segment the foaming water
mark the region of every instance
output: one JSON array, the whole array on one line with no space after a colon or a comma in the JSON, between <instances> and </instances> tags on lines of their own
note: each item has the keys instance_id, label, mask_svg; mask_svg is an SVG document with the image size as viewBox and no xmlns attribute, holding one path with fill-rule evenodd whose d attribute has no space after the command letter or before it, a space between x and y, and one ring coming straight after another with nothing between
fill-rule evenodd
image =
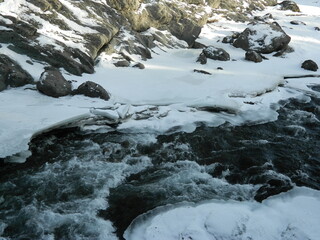
<instances>
[{"instance_id":1,"label":"foaming water","mask_svg":"<svg viewBox=\"0 0 320 240\"><path fill-rule=\"evenodd\" d=\"M246 125L239 126L227 123L217 127L211 127L198 123L198 128L192 132L185 132L170 130L167 134L143 133L136 131L113 131L68 129L54 131L35 138L30 145L31 155L25 163L1 163L0 176L0 238L9 239L123 239L123 234L134 219L141 215L127 231L127 239L134 239L130 234L136 231L144 232L140 239L151 239L150 228L141 229L138 225L144 226L149 223L155 226L153 220L158 212L152 210L162 206L181 206L175 204L198 203L214 200L216 204L213 210L222 207L219 213L223 219L223 213L233 216L227 209L242 205L246 214L252 216L252 207L261 208L258 202L262 202L264 210L277 209L278 200L265 207L268 198L301 186L320 190L320 167L319 137L320 127L320 99L312 96L280 102L277 108L278 120L252 126L255 118ZM205 239L203 234L220 231L210 219L207 232L195 231L189 234L180 231L175 239ZM228 229L236 235L221 232L220 239L248 239L238 237L243 226L250 227L241 220L227 222L239 230ZM290 233L302 237L297 239L307 239L304 230L283 232L283 239L292 239ZM172 226L182 218L188 218L184 215L179 215ZM308 200L300 198L301 202L294 202L300 205ZM148 221L144 214L151 210ZM308 192L302 191L299 196L303 197ZM312 206L317 206L319 200L315 200ZM271 222L263 221L265 225ZM243 235L241 237L257 235ZM212 219L213 213L208 218Z\"/></svg>"}]
</instances>

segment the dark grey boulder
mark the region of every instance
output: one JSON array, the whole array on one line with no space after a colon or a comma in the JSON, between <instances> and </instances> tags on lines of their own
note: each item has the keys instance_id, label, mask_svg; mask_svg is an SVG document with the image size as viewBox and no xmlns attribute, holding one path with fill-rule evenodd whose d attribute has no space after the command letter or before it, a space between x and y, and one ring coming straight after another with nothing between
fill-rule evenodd
<instances>
[{"instance_id":1,"label":"dark grey boulder","mask_svg":"<svg viewBox=\"0 0 320 240\"><path fill-rule=\"evenodd\" d=\"M290 10L294 12L300 12L300 9L298 5L293 1L284 1L280 3L279 3L281 11L282 10Z\"/></svg>"},{"instance_id":2,"label":"dark grey boulder","mask_svg":"<svg viewBox=\"0 0 320 240\"><path fill-rule=\"evenodd\" d=\"M290 21L290 24L295 25L305 25L307 24L301 21L295 20L292 21Z\"/></svg>"},{"instance_id":3,"label":"dark grey boulder","mask_svg":"<svg viewBox=\"0 0 320 240\"><path fill-rule=\"evenodd\" d=\"M197 59L196 62L200 62L200 64L206 64L207 62L207 58L203 52L202 52Z\"/></svg>"},{"instance_id":4,"label":"dark grey boulder","mask_svg":"<svg viewBox=\"0 0 320 240\"><path fill-rule=\"evenodd\" d=\"M281 50L287 47L291 39L291 37L286 34L283 30L278 23L275 22L271 23L256 23L252 24L242 32L238 38L234 41L233 46L239 48L241 48L247 51L252 50L257 52L266 54Z\"/></svg>"},{"instance_id":5,"label":"dark grey boulder","mask_svg":"<svg viewBox=\"0 0 320 240\"><path fill-rule=\"evenodd\" d=\"M221 48L217 48L212 46L208 46L210 47L204 48L202 52L206 57L214 60L225 61L229 61L230 59L230 55L225 50Z\"/></svg>"},{"instance_id":6,"label":"dark grey boulder","mask_svg":"<svg viewBox=\"0 0 320 240\"><path fill-rule=\"evenodd\" d=\"M139 62L139 63L134 64L132 67L141 69L145 69L145 65Z\"/></svg>"},{"instance_id":7,"label":"dark grey boulder","mask_svg":"<svg viewBox=\"0 0 320 240\"><path fill-rule=\"evenodd\" d=\"M91 81L87 81L83 83L73 92L74 96L75 94L80 95L84 95L88 97L95 98L100 98L106 100L106 101L110 99L109 93L100 85Z\"/></svg>"},{"instance_id":8,"label":"dark grey boulder","mask_svg":"<svg viewBox=\"0 0 320 240\"><path fill-rule=\"evenodd\" d=\"M262 62L262 56L258 53L255 51L250 50L248 51L247 51L245 55L245 59L249 61L256 62L254 63Z\"/></svg>"},{"instance_id":9,"label":"dark grey boulder","mask_svg":"<svg viewBox=\"0 0 320 240\"><path fill-rule=\"evenodd\" d=\"M312 71L316 71L318 70L318 66L317 63L312 60L307 60L303 62L301 66L303 69Z\"/></svg>"},{"instance_id":10,"label":"dark grey boulder","mask_svg":"<svg viewBox=\"0 0 320 240\"><path fill-rule=\"evenodd\" d=\"M320 27L316 27L314 28L316 31L320 31Z\"/></svg>"},{"instance_id":11,"label":"dark grey boulder","mask_svg":"<svg viewBox=\"0 0 320 240\"><path fill-rule=\"evenodd\" d=\"M126 60L121 60L119 61L118 61L115 63L113 64L117 67L129 67L130 66L130 62Z\"/></svg>"},{"instance_id":12,"label":"dark grey boulder","mask_svg":"<svg viewBox=\"0 0 320 240\"><path fill-rule=\"evenodd\" d=\"M60 72L59 70L52 68L46 70L41 74L38 84L37 82L37 87L38 91L48 96L54 97L56 98L68 95L72 93L72 87L70 82L66 80Z\"/></svg>"},{"instance_id":13,"label":"dark grey boulder","mask_svg":"<svg viewBox=\"0 0 320 240\"><path fill-rule=\"evenodd\" d=\"M0 54L0 91L1 91L5 89L9 86L10 87L19 87L24 86L24 85L33 83L33 79L31 75L23 69L21 67L18 63L14 61L6 55Z\"/></svg>"}]
</instances>

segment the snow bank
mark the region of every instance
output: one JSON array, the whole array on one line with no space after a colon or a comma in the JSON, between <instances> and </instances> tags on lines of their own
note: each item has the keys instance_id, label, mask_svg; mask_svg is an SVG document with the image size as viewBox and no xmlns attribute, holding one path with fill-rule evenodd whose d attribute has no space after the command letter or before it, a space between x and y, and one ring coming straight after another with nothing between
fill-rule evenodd
<instances>
[{"instance_id":1,"label":"snow bank","mask_svg":"<svg viewBox=\"0 0 320 240\"><path fill-rule=\"evenodd\" d=\"M296 188L288 192L272 197L260 203L246 201L242 202L230 201L214 200L197 205L173 206L168 206L159 208L137 218L129 227L126 231L124 236L126 240L142 240L146 239L151 240L162 240L191 239L195 240L230 239L248 239L263 240L267 239L316 240L320 235L320 230L318 227L320 224L320 192L306 188Z\"/></svg>"},{"instance_id":2,"label":"snow bank","mask_svg":"<svg viewBox=\"0 0 320 240\"><path fill-rule=\"evenodd\" d=\"M199 122L204 122L211 126L217 126L227 121L233 124L256 123L276 120L277 116L275 104L280 100L292 97L298 97L306 93L317 94L306 86L320 83L319 78L297 79L283 80L283 76L292 75L304 75L310 73L300 67L302 62L307 59L311 59L320 64L320 48L319 33L314 28L319 27L320 17L320 10L319 1L297 1L303 14L293 14L287 11L281 11L274 7L270 7L262 12L256 12L255 15L263 15L267 13L271 13L284 30L292 39L289 45L294 48L294 52L281 57L275 57L271 54L265 55L269 60L265 60L261 63L248 62L244 58L245 54L243 50L221 42L222 38L231 34L235 31L241 32L247 27L246 23L233 22L217 16L217 21L204 27L198 41L204 44L222 48L230 54L232 60L224 62L209 60L206 65L200 65L196 60L202 49L170 49L165 47L153 49L153 58L144 63L146 68L142 70L134 68L115 68L112 56L100 55L95 74L89 75L85 74L81 77L64 74L66 78L73 81L74 89L86 80L94 81L104 87L112 96L112 101L106 102L99 99L89 99L82 96L66 97L58 99L43 96L37 92L23 88L9 89L0 93L0 158L12 155L28 149L28 142L35 133L43 130L89 114L91 108L103 108L114 104L113 111L120 107L131 106L128 115L134 116L121 121L118 129L122 131L146 131L163 132L177 127L184 131L193 131ZM35 62L31 65L27 63L28 57L16 54L4 44L0 51L18 62L36 79L40 76L44 66L40 63ZM1 5L7 8L0 11L12 15L25 11L21 0L16 0L18 10L7 1ZM51 29L43 22L42 33L50 39L55 29ZM99 110L91 112L100 116L120 116L115 112L107 113ZM213 75L206 75L193 72L194 69L205 70ZM290 25L291 20L303 21L306 25ZM149 113L138 118L140 107ZM63 1L70 8L76 11L76 6ZM130 56L137 62L142 60L137 56ZM157 110L149 110L156 106Z\"/></svg>"}]
</instances>

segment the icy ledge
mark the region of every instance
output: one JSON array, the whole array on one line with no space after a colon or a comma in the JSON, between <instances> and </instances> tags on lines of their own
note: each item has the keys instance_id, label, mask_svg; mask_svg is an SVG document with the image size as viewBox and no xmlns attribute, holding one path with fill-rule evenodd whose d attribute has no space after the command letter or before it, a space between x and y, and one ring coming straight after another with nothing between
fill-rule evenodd
<instances>
[{"instance_id":1,"label":"icy ledge","mask_svg":"<svg viewBox=\"0 0 320 240\"><path fill-rule=\"evenodd\" d=\"M139 217L129 226L124 235L125 240L160 240L164 239L168 240L185 239L201 240L224 239L249 239L262 240L269 239L298 240L317 239L320 235L320 230L318 227L320 224L320 192L303 187L299 188L297 187L289 192L280 194L267 199L261 203L250 201L239 202L235 201L212 200L198 205L189 204L174 206L167 206L156 209Z\"/></svg>"}]
</instances>

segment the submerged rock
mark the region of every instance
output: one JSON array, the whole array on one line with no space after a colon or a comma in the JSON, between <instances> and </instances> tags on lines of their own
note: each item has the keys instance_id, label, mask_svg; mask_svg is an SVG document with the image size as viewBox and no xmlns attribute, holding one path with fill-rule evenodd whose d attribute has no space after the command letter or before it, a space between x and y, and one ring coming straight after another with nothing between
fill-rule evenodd
<instances>
[{"instance_id":1,"label":"submerged rock","mask_svg":"<svg viewBox=\"0 0 320 240\"><path fill-rule=\"evenodd\" d=\"M291 37L286 34L283 30L278 23L275 22L271 23L262 23L252 24L242 32L238 38L234 41L233 46L239 48L241 48L247 51L251 50L255 51L259 53L264 53L266 54L281 50L287 47L291 39Z\"/></svg>"},{"instance_id":2,"label":"submerged rock","mask_svg":"<svg viewBox=\"0 0 320 240\"><path fill-rule=\"evenodd\" d=\"M100 98L105 100L109 100L110 98L109 93L100 85L94 82L90 81L87 81L83 83L73 92L73 94L77 94L84 95L88 97L96 98Z\"/></svg>"},{"instance_id":3,"label":"submerged rock","mask_svg":"<svg viewBox=\"0 0 320 240\"><path fill-rule=\"evenodd\" d=\"M0 91L4 90L5 89L9 86L10 87L19 87L23 86L27 84L33 83L33 79L32 76L23 69L21 67L18 63L14 61L6 55L0 54Z\"/></svg>"},{"instance_id":4,"label":"submerged rock","mask_svg":"<svg viewBox=\"0 0 320 240\"><path fill-rule=\"evenodd\" d=\"M301 66L301 68L306 69L304 70L316 71L318 70L318 66L317 63L312 60L307 60L303 62Z\"/></svg>"},{"instance_id":5,"label":"submerged rock","mask_svg":"<svg viewBox=\"0 0 320 240\"><path fill-rule=\"evenodd\" d=\"M59 70L52 68L50 68L43 72L40 77L38 84L37 82L37 87L38 91L48 96L54 97L56 98L68 95L72 93L72 87L70 82L66 80L60 72Z\"/></svg>"},{"instance_id":6,"label":"submerged rock","mask_svg":"<svg viewBox=\"0 0 320 240\"><path fill-rule=\"evenodd\" d=\"M217 48L213 46L210 46L206 48L201 52L206 56L204 57L212 59L214 60L225 61L229 61L230 59L230 55L225 50L221 48Z\"/></svg>"}]
</instances>

